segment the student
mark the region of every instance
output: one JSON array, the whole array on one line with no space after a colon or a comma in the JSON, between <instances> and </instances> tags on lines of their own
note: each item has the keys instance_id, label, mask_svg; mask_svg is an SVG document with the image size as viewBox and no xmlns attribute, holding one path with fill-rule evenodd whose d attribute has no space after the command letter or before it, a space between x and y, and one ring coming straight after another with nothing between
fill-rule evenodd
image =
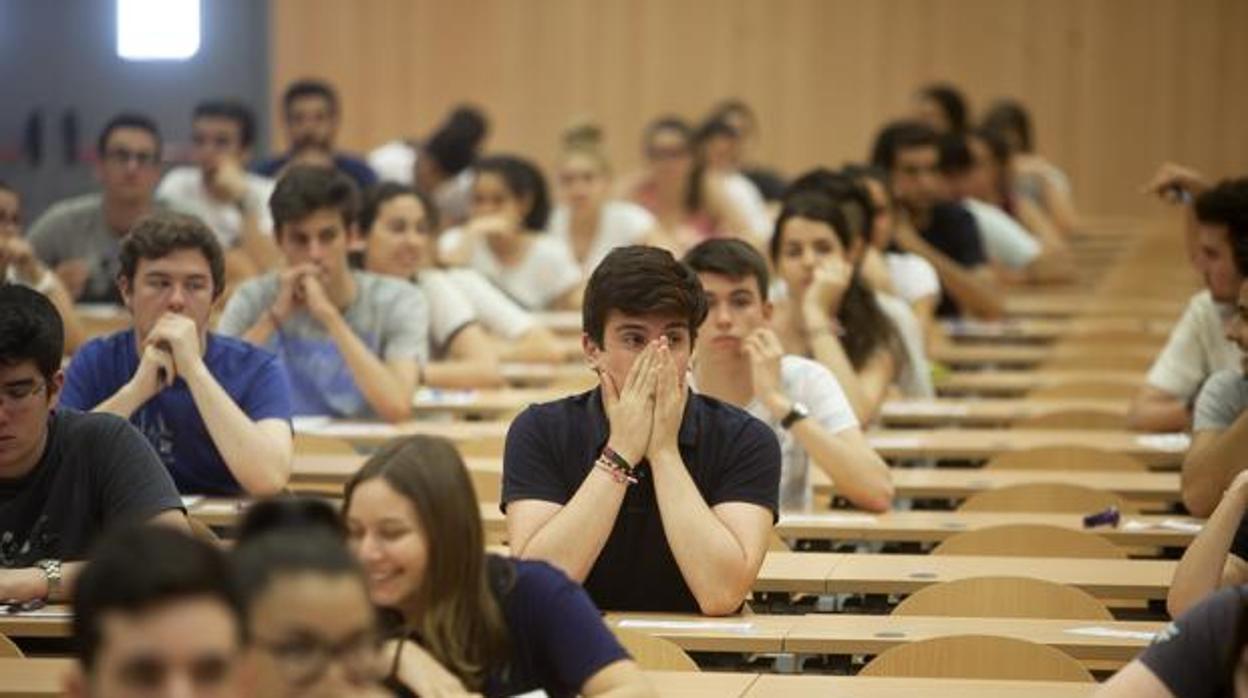
<instances>
[{"instance_id":1,"label":"student","mask_svg":"<svg viewBox=\"0 0 1248 698\"><path fill-rule=\"evenodd\" d=\"M919 255L901 250L894 242L895 207L887 185L887 178L881 170L870 166L850 165L843 169L843 174L851 178L868 193L870 205L868 232L865 236L869 244L860 268L863 278L875 291L891 294L908 304L919 326L927 346L932 346L939 337L939 327L934 320L936 307L941 295L940 280L932 264Z\"/></svg>"},{"instance_id":2,"label":"student","mask_svg":"<svg viewBox=\"0 0 1248 698\"><path fill-rule=\"evenodd\" d=\"M1006 139L998 132L985 128L977 128L967 132L967 145L976 164L985 170L980 180L982 191L975 194L977 198L994 205L1006 212L1036 238L1047 250L1065 253L1069 252L1069 245L1063 232L1043 207L1031 199L1018 193L1013 180L1017 156L1011 149Z\"/></svg>"},{"instance_id":3,"label":"student","mask_svg":"<svg viewBox=\"0 0 1248 698\"><path fill-rule=\"evenodd\" d=\"M741 136L727 119L712 117L700 126L695 136L695 141L701 163L710 179L704 185L708 194L720 192L726 205L726 210L734 212L737 218L726 222L732 226L728 231L746 239L765 240L770 232L772 220L762 195L754 183L739 170L736 160Z\"/></svg>"},{"instance_id":4,"label":"student","mask_svg":"<svg viewBox=\"0 0 1248 698\"><path fill-rule=\"evenodd\" d=\"M118 283L134 321L132 328L87 343L68 367L61 406L110 413L131 421L147 438L166 465L181 493L234 496L244 493L256 496L275 494L285 486L290 475L292 451L290 388L282 367L274 354L235 339L208 332L211 310L223 291L224 256L214 234L196 218L176 213L159 213L140 220L122 243Z\"/></svg>"},{"instance_id":5,"label":"student","mask_svg":"<svg viewBox=\"0 0 1248 698\"><path fill-rule=\"evenodd\" d=\"M488 133L488 122L480 111L470 106L461 106L456 108L438 128L421 143L404 140L391 141L372 151L369 156L370 164L383 180L414 186L420 191L432 197L437 209L437 217L445 227L460 225L468 218L471 204L472 176L471 166L477 158Z\"/></svg>"},{"instance_id":6,"label":"student","mask_svg":"<svg viewBox=\"0 0 1248 698\"><path fill-rule=\"evenodd\" d=\"M751 160L751 153L759 137L760 128L758 117L750 105L740 99L730 98L720 102L711 111L706 121L718 120L725 122L736 134L736 138L728 141L730 148L727 154L733 168L739 170L757 189L767 203L771 204L779 200L785 187L784 178L774 170L759 165Z\"/></svg>"},{"instance_id":7,"label":"student","mask_svg":"<svg viewBox=\"0 0 1248 698\"><path fill-rule=\"evenodd\" d=\"M244 627L241 604L224 557L213 545L162 527L125 527L102 539L80 577L74 599L73 638L77 663L65 685L68 698L234 698L243 694Z\"/></svg>"},{"instance_id":8,"label":"student","mask_svg":"<svg viewBox=\"0 0 1248 698\"><path fill-rule=\"evenodd\" d=\"M782 460L780 492L780 510L812 511L813 491L809 475L810 461L827 473L836 485L837 493L858 508L879 512L890 509L893 492L887 465L870 449L841 387L830 371L816 361L785 353L779 339L769 325L774 308L767 297L769 282L766 259L741 240L707 240L686 254L683 262L696 272L707 296L708 314L700 330L702 340L695 351L694 378L701 393L740 407L772 427L781 446Z\"/></svg>"},{"instance_id":9,"label":"student","mask_svg":"<svg viewBox=\"0 0 1248 698\"><path fill-rule=\"evenodd\" d=\"M152 210L154 190L161 171L161 137L155 122L142 114L122 113L109 120L98 137L96 175L102 186L101 192L74 197L53 205L30 228L27 236L39 259L56 272L75 301L89 303L121 303L121 298L115 282L120 241L140 218Z\"/></svg>"},{"instance_id":10,"label":"student","mask_svg":"<svg viewBox=\"0 0 1248 698\"><path fill-rule=\"evenodd\" d=\"M377 176L364 160L335 149L335 140L341 117L340 103L337 93L329 83L315 79L303 79L290 84L283 95L282 105L284 122L289 149L286 154L270 158L256 165L255 171L259 174L276 179L292 160L296 160L307 151L318 153L336 169L350 176L359 189L364 189L376 183Z\"/></svg>"},{"instance_id":11,"label":"student","mask_svg":"<svg viewBox=\"0 0 1248 698\"><path fill-rule=\"evenodd\" d=\"M251 643L246 661L254 682L252 695L276 698L358 698L388 695L380 689L386 668L382 629L372 606L362 571L347 549L331 505L315 500L282 499L260 502L248 513L240 527L239 541L231 556L234 583L241 596Z\"/></svg>"},{"instance_id":12,"label":"student","mask_svg":"<svg viewBox=\"0 0 1248 698\"><path fill-rule=\"evenodd\" d=\"M156 191L156 197L171 209L196 216L212 230L226 254L227 279L244 279L276 266L280 255L272 239L272 220L266 205L274 187L273 179L247 172L244 168L251 157L255 134L254 118L249 108L236 101L215 100L198 103L192 114L192 165L175 167L165 175Z\"/></svg>"},{"instance_id":13,"label":"student","mask_svg":"<svg viewBox=\"0 0 1248 698\"><path fill-rule=\"evenodd\" d=\"M345 417L375 416L394 422L410 416L413 392L419 384L420 366L428 361L428 306L420 291L404 281L351 270L346 255L353 235L358 196L350 180L337 171L314 167L295 167L279 180L270 203L278 243L286 260L286 269L243 283L229 300L219 322L218 331L270 349L281 357L291 382L294 414Z\"/></svg>"},{"instance_id":14,"label":"student","mask_svg":"<svg viewBox=\"0 0 1248 698\"><path fill-rule=\"evenodd\" d=\"M941 280L944 296L937 311L941 316L967 314L986 319L995 319L1003 313L1003 305L992 283L992 273L973 219L963 208L944 200L939 175L939 150L937 133L921 123L901 121L889 124L877 135L872 154L872 164L887 173L889 185L897 204L898 219L894 237L902 249L921 255L935 267Z\"/></svg>"},{"instance_id":15,"label":"student","mask_svg":"<svg viewBox=\"0 0 1248 698\"><path fill-rule=\"evenodd\" d=\"M1012 193L1036 205L1053 223L1065 238L1081 230L1080 217L1073 201L1070 182L1064 172L1051 162L1035 152L1030 115L1022 104L1013 100L1003 99L994 103L985 115L982 124L984 131L995 134L1006 142L1010 155L1010 171L1006 173Z\"/></svg>"},{"instance_id":16,"label":"student","mask_svg":"<svg viewBox=\"0 0 1248 698\"><path fill-rule=\"evenodd\" d=\"M656 219L644 208L631 202L608 199L611 171L609 164L601 149L601 130L592 124L582 124L569 129L564 136L564 146L557 172L562 202L552 213L547 229L552 238L560 243L576 261L585 279L609 252L616 247L659 241L655 239L659 234Z\"/></svg>"},{"instance_id":17,"label":"student","mask_svg":"<svg viewBox=\"0 0 1248 698\"><path fill-rule=\"evenodd\" d=\"M1094 695L1098 698L1224 698L1230 696L1241 698L1248 694L1248 664L1243 656L1248 646L1248 587L1231 587L1216 592L1189 610L1159 633L1151 646L1102 685Z\"/></svg>"},{"instance_id":18,"label":"student","mask_svg":"<svg viewBox=\"0 0 1248 698\"><path fill-rule=\"evenodd\" d=\"M62 319L66 354L72 354L86 339L86 332L74 308L73 301L59 277L42 263L27 240L23 239L21 232L22 220L22 204L19 192L0 179L0 284L18 284L26 286L46 296L56 308Z\"/></svg>"},{"instance_id":19,"label":"student","mask_svg":"<svg viewBox=\"0 0 1248 698\"><path fill-rule=\"evenodd\" d=\"M0 484L0 583L0 599L67 599L80 564L94 539L104 530L125 521L154 521L185 529L187 525L174 484L149 444L126 421L110 415L85 414L55 407L63 381L60 366L63 346L61 323L55 308L44 296L19 285L0 285Z\"/></svg>"},{"instance_id":20,"label":"student","mask_svg":"<svg viewBox=\"0 0 1248 698\"><path fill-rule=\"evenodd\" d=\"M437 225L436 212L427 196L402 185L385 182L366 192L360 215L360 229L364 239L363 268L369 272L413 281L425 295L430 311L428 331L431 361L424 366L424 383L432 387L451 388L497 387L505 383L499 369L499 358L495 343L478 320L473 305L458 288L447 272L433 267Z\"/></svg>"},{"instance_id":21,"label":"student","mask_svg":"<svg viewBox=\"0 0 1248 698\"><path fill-rule=\"evenodd\" d=\"M468 473L453 446L444 439L417 436L391 442L375 453L346 486L343 511L351 546L367 572L374 603L399 613L405 634L416 639L432 657L472 691L489 696L509 696L541 690L553 698L565 696L653 696L643 675L601 620L599 613L583 589L547 563L486 555L477 500ZM420 673L400 659L395 679L422 695Z\"/></svg>"},{"instance_id":22,"label":"student","mask_svg":"<svg viewBox=\"0 0 1248 698\"><path fill-rule=\"evenodd\" d=\"M926 360L907 349L897 326L882 309L879 296L864 285L857 270L865 244L852 230L840 206L826 194L811 190L799 189L785 201L770 244L771 260L786 288L786 296L777 301L772 325L787 353L813 358L833 373L862 424L873 421L892 384L905 385L908 393L926 392L920 379Z\"/></svg>"},{"instance_id":23,"label":"student","mask_svg":"<svg viewBox=\"0 0 1248 698\"><path fill-rule=\"evenodd\" d=\"M531 161L508 155L498 155L479 160L474 166L472 217L465 225L446 231L439 240L439 257L450 266L464 266L475 269L527 310L572 309L580 306L581 269L565 248L544 232L549 218L550 206L544 177Z\"/></svg>"},{"instance_id":24,"label":"student","mask_svg":"<svg viewBox=\"0 0 1248 698\"><path fill-rule=\"evenodd\" d=\"M1175 188L1195 200L1188 212L1187 234L1192 263L1204 277L1206 289L1193 296L1179 321L1172 330L1166 345L1149 370L1146 381L1134 397L1128 416L1128 425L1134 429L1148 431L1177 431L1189 429L1191 421L1190 407L1206 378L1220 370L1238 368L1244 353L1225 334L1223 324L1248 271L1248 210L1248 178L1226 180L1211 188L1203 184L1203 178L1192 177L1163 168L1150 189L1161 195Z\"/></svg>"},{"instance_id":25,"label":"student","mask_svg":"<svg viewBox=\"0 0 1248 698\"><path fill-rule=\"evenodd\" d=\"M948 83L932 83L920 89L915 98L915 118L938 134L960 134L968 129L969 119L969 110L965 98L957 87Z\"/></svg>"},{"instance_id":26,"label":"student","mask_svg":"<svg viewBox=\"0 0 1248 698\"><path fill-rule=\"evenodd\" d=\"M706 297L694 273L659 248L632 246L612 250L591 276L586 290L583 343L586 356L599 375L600 387L586 393L527 408L511 425L505 445L502 500L511 548L519 558L548 560L584 586L599 607L609 610L698 612L716 616L735 612L749 592L761 563L777 507L781 452L769 427L738 408L689 391L684 380L697 331L706 317Z\"/></svg>"},{"instance_id":27,"label":"student","mask_svg":"<svg viewBox=\"0 0 1248 698\"><path fill-rule=\"evenodd\" d=\"M951 200L964 208L974 219L986 256L996 267L1001 281L1040 283L1069 280L1071 276L1070 261L1046 244L997 205L1001 200L998 176L999 163L994 160L984 139L977 132L948 133L941 138L940 167Z\"/></svg>"},{"instance_id":28,"label":"student","mask_svg":"<svg viewBox=\"0 0 1248 698\"><path fill-rule=\"evenodd\" d=\"M724 192L721 180L697 159L695 130L679 117L665 116L650 122L643 134L644 155L647 165L645 171L628 179L621 187L624 197L648 209L658 222L662 233L678 251L682 251L709 237L738 235L748 237L751 229L746 216ZM761 245L761 238L754 241Z\"/></svg>"}]
</instances>

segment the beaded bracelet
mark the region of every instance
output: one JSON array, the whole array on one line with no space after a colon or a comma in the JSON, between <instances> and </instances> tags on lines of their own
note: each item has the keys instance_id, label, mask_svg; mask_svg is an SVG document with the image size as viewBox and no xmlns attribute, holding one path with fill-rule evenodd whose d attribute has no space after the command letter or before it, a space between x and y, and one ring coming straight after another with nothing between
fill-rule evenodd
<instances>
[{"instance_id":1,"label":"beaded bracelet","mask_svg":"<svg viewBox=\"0 0 1248 698\"><path fill-rule=\"evenodd\" d=\"M604 471L618 483L624 485L637 484L638 480L631 472L621 467L607 457L605 453L595 461L595 467Z\"/></svg>"},{"instance_id":2,"label":"beaded bracelet","mask_svg":"<svg viewBox=\"0 0 1248 698\"><path fill-rule=\"evenodd\" d=\"M602 456L608 459L618 467L631 474L635 470L636 466L630 463L617 452L608 446L603 447Z\"/></svg>"}]
</instances>

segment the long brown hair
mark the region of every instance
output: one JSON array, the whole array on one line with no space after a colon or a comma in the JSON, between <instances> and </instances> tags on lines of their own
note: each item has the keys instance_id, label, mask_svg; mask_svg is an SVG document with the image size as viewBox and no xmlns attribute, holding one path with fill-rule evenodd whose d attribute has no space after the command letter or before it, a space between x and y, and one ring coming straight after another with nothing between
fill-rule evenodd
<instances>
[{"instance_id":1,"label":"long brown hair","mask_svg":"<svg viewBox=\"0 0 1248 698\"><path fill-rule=\"evenodd\" d=\"M415 632L431 655L473 690L479 690L490 673L506 664L509 654L508 630L498 601L492 591L484 548L484 535L474 488L460 455L449 441L442 438L419 435L392 440L379 449L347 483L344 494L344 517L349 513L355 488L364 482L380 478L412 504L426 537L429 553L424 579L419 592L418 607L425 610L420 619L406 619L408 631Z\"/></svg>"}]
</instances>

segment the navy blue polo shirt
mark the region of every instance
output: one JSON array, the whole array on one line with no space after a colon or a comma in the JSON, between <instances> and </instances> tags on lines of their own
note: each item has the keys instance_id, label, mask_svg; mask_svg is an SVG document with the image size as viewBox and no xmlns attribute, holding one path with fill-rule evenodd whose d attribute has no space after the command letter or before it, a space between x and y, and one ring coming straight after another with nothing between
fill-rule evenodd
<instances>
[{"instance_id":1,"label":"navy blue polo shirt","mask_svg":"<svg viewBox=\"0 0 1248 698\"><path fill-rule=\"evenodd\" d=\"M529 407L514 420L508 432L504 456L502 508L517 500L535 499L566 505L590 473L610 434L598 389L589 392ZM699 607L678 567L665 536L648 463L639 464L639 483L628 488L613 529L583 586L599 608L606 610L698 613ZM694 483L709 507L729 502L753 503L777 513L781 455L775 435L768 426L737 407L691 392L678 436L679 451Z\"/></svg>"},{"instance_id":2,"label":"navy blue polo shirt","mask_svg":"<svg viewBox=\"0 0 1248 698\"><path fill-rule=\"evenodd\" d=\"M929 225L920 232L920 236L938 250L966 269L971 270L988 263L988 259L983 247L978 228L972 215L960 205L952 202L942 202L934 206L931 212ZM936 313L943 317L960 315L960 309L955 300L944 290Z\"/></svg>"}]
</instances>

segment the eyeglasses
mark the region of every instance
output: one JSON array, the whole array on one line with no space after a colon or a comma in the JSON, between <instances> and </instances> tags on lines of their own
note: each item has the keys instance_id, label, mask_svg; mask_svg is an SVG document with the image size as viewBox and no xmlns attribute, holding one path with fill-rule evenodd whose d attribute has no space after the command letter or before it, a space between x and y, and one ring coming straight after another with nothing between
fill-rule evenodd
<instances>
[{"instance_id":1,"label":"eyeglasses","mask_svg":"<svg viewBox=\"0 0 1248 698\"><path fill-rule=\"evenodd\" d=\"M379 679L385 674L380 654L381 638L374 633L365 632L354 635L338 643L331 643L318 638L304 637L272 642L257 638L255 644L267 651L276 659L286 677L291 683L305 686L316 682L325 674L331 662L339 662L355 680L370 681Z\"/></svg>"},{"instance_id":2,"label":"eyeglasses","mask_svg":"<svg viewBox=\"0 0 1248 698\"><path fill-rule=\"evenodd\" d=\"M47 381L38 382L32 379L0 385L0 406L21 407L23 402L47 386Z\"/></svg>"},{"instance_id":3,"label":"eyeglasses","mask_svg":"<svg viewBox=\"0 0 1248 698\"><path fill-rule=\"evenodd\" d=\"M126 166L132 162L140 167L148 167L153 166L159 162L159 155L153 152L139 151L132 151L122 148L112 150L106 151L103 156L105 160L119 165Z\"/></svg>"}]
</instances>

